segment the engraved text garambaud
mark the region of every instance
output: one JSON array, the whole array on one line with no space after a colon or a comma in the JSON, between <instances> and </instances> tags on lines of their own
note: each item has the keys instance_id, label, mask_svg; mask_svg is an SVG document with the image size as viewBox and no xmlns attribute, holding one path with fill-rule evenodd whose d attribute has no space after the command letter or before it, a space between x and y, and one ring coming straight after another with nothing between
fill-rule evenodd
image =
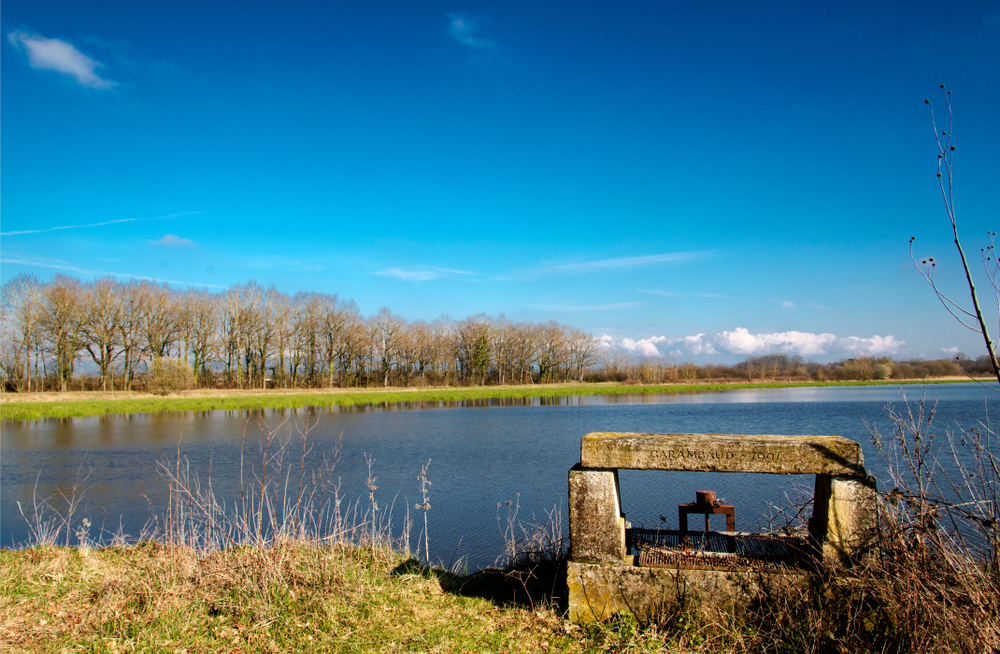
<instances>
[{"instance_id":1,"label":"engraved text garambaud","mask_svg":"<svg viewBox=\"0 0 1000 654\"><path fill-rule=\"evenodd\" d=\"M773 452L720 450L712 451L686 449L682 450L669 450L664 453L668 459L689 459L706 460L710 459L723 460L749 460L772 461L776 462L780 460L780 453Z\"/></svg>"}]
</instances>

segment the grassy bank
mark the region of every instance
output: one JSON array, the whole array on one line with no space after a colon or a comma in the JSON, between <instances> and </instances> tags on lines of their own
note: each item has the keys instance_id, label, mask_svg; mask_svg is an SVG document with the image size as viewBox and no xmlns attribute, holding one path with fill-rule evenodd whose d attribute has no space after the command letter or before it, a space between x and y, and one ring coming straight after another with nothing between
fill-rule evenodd
<instances>
[{"instance_id":1,"label":"grassy bank","mask_svg":"<svg viewBox=\"0 0 1000 654\"><path fill-rule=\"evenodd\" d=\"M558 581L566 573L558 561L540 574L537 568L490 570L466 577L427 568L405 555L366 546L298 544L242 547L210 552L150 542L99 549L42 546L18 551L0 551L0 650L40 652L290 652L578 652L748 654L757 652L974 653L1000 651L995 580L979 571L937 560L929 564L905 549L893 548L895 561L874 562L858 571L817 571L800 590L781 595L761 591L742 612L694 605L679 596L658 622L641 625L625 614L605 624L575 625L564 619ZM557 582L537 593L542 580Z\"/></svg>"},{"instance_id":2,"label":"grassy bank","mask_svg":"<svg viewBox=\"0 0 1000 654\"><path fill-rule=\"evenodd\" d=\"M596 642L579 629L563 622L550 607L500 606L492 600L462 591L463 579L427 570L404 556L362 547L281 546L266 549L240 548L207 555L188 549L149 544L93 550L46 546L20 551L0 551L0 640L5 651L59 652L64 651L115 652L150 651L284 652L297 651L388 652L426 651L565 652L600 651Z\"/></svg>"},{"instance_id":3,"label":"grassy bank","mask_svg":"<svg viewBox=\"0 0 1000 654\"><path fill-rule=\"evenodd\" d=\"M0 398L0 419L10 421L27 421L45 418L65 418L112 414L153 413L167 411L199 411L274 409L282 408L379 405L412 402L539 398L573 395L604 395L714 392L743 389L945 383L967 379L873 382L778 382L756 383L705 383L654 385L625 385L612 383L469 387L445 387L422 389L350 390L340 389L306 392L276 390L262 391L223 391L205 390L181 392L167 396L137 393L116 393L81 392L65 394L50 393L21 396L7 393Z\"/></svg>"}]
</instances>

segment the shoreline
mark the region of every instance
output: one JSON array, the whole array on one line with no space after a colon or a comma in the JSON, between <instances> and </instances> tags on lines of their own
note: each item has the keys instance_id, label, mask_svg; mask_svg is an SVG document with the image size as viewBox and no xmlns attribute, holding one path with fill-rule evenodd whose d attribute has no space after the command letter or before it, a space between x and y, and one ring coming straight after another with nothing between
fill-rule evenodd
<instances>
[{"instance_id":1,"label":"shoreline","mask_svg":"<svg viewBox=\"0 0 1000 654\"><path fill-rule=\"evenodd\" d=\"M955 383L978 381L960 377L930 379L870 381L792 381L746 382L714 381L649 385L627 385L615 382L589 383L564 383L540 385L396 388L269 389L265 390L198 389L162 395L145 392L125 392L79 391L63 393L53 392L24 394L6 393L0 394L0 421L18 422L52 418L61 419L101 415L193 411L244 410L392 404L408 402L428 402L595 395L721 392L733 390L784 388L871 386Z\"/></svg>"}]
</instances>

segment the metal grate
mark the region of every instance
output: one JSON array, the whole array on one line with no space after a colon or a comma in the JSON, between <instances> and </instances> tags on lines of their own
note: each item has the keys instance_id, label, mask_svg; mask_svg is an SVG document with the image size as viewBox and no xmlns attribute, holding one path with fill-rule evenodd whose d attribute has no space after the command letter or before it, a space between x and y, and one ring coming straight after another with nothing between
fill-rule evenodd
<instances>
[{"instance_id":1,"label":"metal grate","mask_svg":"<svg viewBox=\"0 0 1000 654\"><path fill-rule=\"evenodd\" d=\"M724 569L764 569L781 570L796 567L802 559L808 556L808 544L805 538L730 532L701 532L640 529L627 529L627 541L636 558L637 565L648 567L674 567Z\"/></svg>"}]
</instances>

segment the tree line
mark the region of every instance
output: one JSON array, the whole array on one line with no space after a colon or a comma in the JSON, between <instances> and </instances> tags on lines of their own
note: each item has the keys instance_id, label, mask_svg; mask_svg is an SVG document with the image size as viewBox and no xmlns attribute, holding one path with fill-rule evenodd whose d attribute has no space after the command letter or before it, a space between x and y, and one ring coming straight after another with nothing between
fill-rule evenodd
<instances>
[{"instance_id":1,"label":"tree line","mask_svg":"<svg viewBox=\"0 0 1000 654\"><path fill-rule=\"evenodd\" d=\"M179 390L192 387L251 388L308 388L539 383L578 380L652 384L703 380L762 381L793 380L879 380L990 374L989 357L896 361L888 357L863 356L822 364L784 353L750 357L735 365L681 363L674 357L630 358L620 351L604 348L587 332L555 322L512 322L501 316L476 315L457 321L445 316L431 322L406 320L385 306L366 318L353 301L330 294L301 292L290 295L252 281L218 292L106 277L87 282L65 275L56 275L46 283L33 274L21 273L3 285L0 324L0 373L4 390L20 392L79 389L122 390Z\"/></svg>"},{"instance_id":2,"label":"tree line","mask_svg":"<svg viewBox=\"0 0 1000 654\"><path fill-rule=\"evenodd\" d=\"M21 273L2 286L2 331L0 335L0 372L6 389L23 392L77 388L109 390L205 387L248 388L307 388L444 384L516 384L579 380L600 360L600 346L590 334L554 321L542 323L508 321L504 316L480 314L460 320L408 321L384 307L371 316L363 316L355 302L332 294L300 292L290 295L252 281L218 292L102 276L89 283L60 273L46 283L33 274Z\"/></svg>"},{"instance_id":3,"label":"tree line","mask_svg":"<svg viewBox=\"0 0 1000 654\"><path fill-rule=\"evenodd\" d=\"M992 375L992 364L989 355L982 355L973 360L960 352L955 358L927 360L921 359L895 360L890 357L860 356L827 363L808 361L801 356L782 353L774 353L752 357L734 365L710 364L699 365L668 358L630 360L622 354L605 354L602 366L591 373L591 379L598 381L653 384L692 381L735 381L758 382L785 381L855 381L904 380L944 377L988 377Z\"/></svg>"}]
</instances>

